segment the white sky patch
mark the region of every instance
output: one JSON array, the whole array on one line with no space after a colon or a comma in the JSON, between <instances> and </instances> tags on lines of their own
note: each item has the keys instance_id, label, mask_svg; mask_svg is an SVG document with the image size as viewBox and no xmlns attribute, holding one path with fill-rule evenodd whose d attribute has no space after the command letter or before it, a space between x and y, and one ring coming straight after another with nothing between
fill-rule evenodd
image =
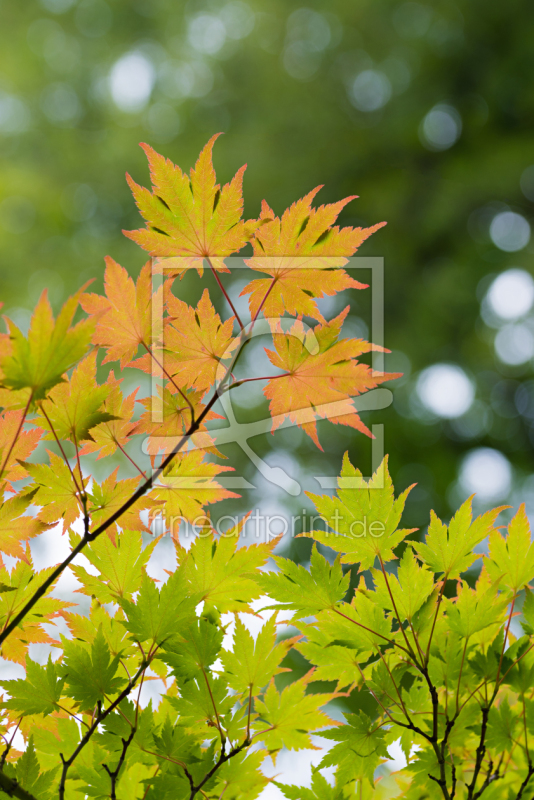
<instances>
[{"instance_id":1,"label":"white sky patch","mask_svg":"<svg viewBox=\"0 0 534 800\"><path fill-rule=\"evenodd\" d=\"M425 369L420 375L417 382L416 389L419 397L424 406L438 417L450 419L456 418L468 411L474 399L475 392L473 384L464 371L458 365L442 363L433 365Z\"/></svg>"},{"instance_id":2,"label":"white sky patch","mask_svg":"<svg viewBox=\"0 0 534 800\"><path fill-rule=\"evenodd\" d=\"M124 55L116 61L111 70L109 78L109 86L112 98L116 106L122 111L128 113L136 113L142 110L148 103L154 85L156 74L153 64L146 56L138 52L132 52Z\"/></svg>"},{"instance_id":3,"label":"white sky patch","mask_svg":"<svg viewBox=\"0 0 534 800\"><path fill-rule=\"evenodd\" d=\"M475 449L468 453L462 461L459 478L460 487L469 495L475 492L479 501L495 501L503 499L509 494L512 482L512 468L508 459L498 450L483 447Z\"/></svg>"}]
</instances>

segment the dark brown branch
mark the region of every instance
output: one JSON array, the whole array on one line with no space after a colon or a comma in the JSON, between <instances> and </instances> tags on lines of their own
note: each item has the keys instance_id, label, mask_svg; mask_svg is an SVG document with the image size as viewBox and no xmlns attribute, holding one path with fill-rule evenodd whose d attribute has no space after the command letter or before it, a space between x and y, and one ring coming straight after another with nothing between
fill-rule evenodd
<instances>
[{"instance_id":1,"label":"dark brown branch","mask_svg":"<svg viewBox=\"0 0 534 800\"><path fill-rule=\"evenodd\" d=\"M136 733L136 728L132 727L131 733L127 739L122 739L122 751L116 767L114 770L110 770L106 764L102 764L103 767L109 775L111 782L110 800L117 800L116 795L116 786L120 771L124 763L127 751Z\"/></svg>"}]
</instances>

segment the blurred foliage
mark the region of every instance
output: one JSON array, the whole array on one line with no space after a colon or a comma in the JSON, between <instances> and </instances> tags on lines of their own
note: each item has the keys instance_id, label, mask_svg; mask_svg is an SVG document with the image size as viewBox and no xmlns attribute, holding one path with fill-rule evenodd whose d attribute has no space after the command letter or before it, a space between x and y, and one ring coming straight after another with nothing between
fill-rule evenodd
<instances>
[{"instance_id":1,"label":"blurred foliage","mask_svg":"<svg viewBox=\"0 0 534 800\"><path fill-rule=\"evenodd\" d=\"M119 232L141 222L124 179L125 170L146 185L146 162L137 142L146 141L187 170L210 135L219 130L228 133L216 144L215 163L219 178L225 182L244 161L250 165L245 176L246 215L257 216L263 196L278 213L319 183L325 183L319 199L327 203L356 192L361 196L344 210L343 224L371 224L386 218L389 225L366 242L359 254L385 257L385 342L394 352L385 367L403 371L391 408L364 415L367 422L382 424L397 488L419 482L407 505L407 524L425 526L430 506L445 517L467 489L456 482L466 453L481 446L503 452L515 471L510 500L523 496L534 510L534 492L527 480L532 469L531 364L505 365L494 356L494 330L480 319L480 303L492 277L513 266L532 272L534 240L518 251L499 250L488 234L492 215L507 209L531 219L534 188L522 176L534 160L532 135L534 6L527 0L469 0L401 3L390 0L307 0L249 0L245 2L153 0L0 0L3 39L0 54L0 273L3 308L21 325L45 285L55 305L91 277L100 282L107 252L136 275L144 255ZM336 474L345 448L368 475L372 467L370 442L326 422L320 432L327 453L319 454L295 430L277 432L288 461L272 460L291 473L300 461L308 475ZM420 370L439 362L458 364L476 384L476 404L459 419L443 420L428 413L415 398L415 383ZM237 471L259 487L245 502L268 492L271 505L301 514L303 500L260 480L254 467L234 445L224 449ZM369 290L351 295L356 326L371 325ZM257 419L261 397L251 392L236 400L239 419ZM432 147L431 109L444 110L445 140ZM199 286L189 274L181 286L185 300L197 300ZM267 434L253 440L254 449L268 460L272 442ZM521 416L514 402L523 396Z\"/></svg>"}]
</instances>

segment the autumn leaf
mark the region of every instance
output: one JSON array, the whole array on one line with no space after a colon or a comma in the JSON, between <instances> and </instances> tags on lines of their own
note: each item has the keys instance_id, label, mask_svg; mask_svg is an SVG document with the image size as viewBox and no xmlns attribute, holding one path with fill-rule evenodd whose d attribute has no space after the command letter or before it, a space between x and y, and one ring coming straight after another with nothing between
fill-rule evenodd
<instances>
[{"instance_id":1,"label":"autumn leaf","mask_svg":"<svg viewBox=\"0 0 534 800\"><path fill-rule=\"evenodd\" d=\"M98 386L96 382L96 353L88 356L76 366L70 378L53 388L39 407L40 422L47 432L46 439L55 440L56 436L60 439L69 439L75 444L89 437L89 430L101 422L111 419L112 415L103 409L103 404L110 391L109 385Z\"/></svg>"},{"instance_id":2,"label":"autumn leaf","mask_svg":"<svg viewBox=\"0 0 534 800\"><path fill-rule=\"evenodd\" d=\"M77 467L72 470L78 483L78 488L74 482L71 472L63 460L53 452L47 451L50 461L50 465L42 464L32 464L25 462L24 466L33 479L38 488L32 502L37 505L42 506L38 516L42 522L51 523L62 520L63 532L73 524L77 518L81 516L82 510L79 499L79 489L87 484L88 478L82 479Z\"/></svg>"},{"instance_id":3,"label":"autumn leaf","mask_svg":"<svg viewBox=\"0 0 534 800\"><path fill-rule=\"evenodd\" d=\"M135 284L125 269L108 256L106 260L105 285L106 297L95 294L84 294L81 299L81 304L85 311L96 319L96 329L92 340L93 344L108 348L103 363L120 360L121 368L125 367L135 355L139 346L149 350L154 342L158 341L161 334L161 315L155 313L153 321L152 304L158 302L157 296L152 297L151 262L144 265Z\"/></svg>"},{"instance_id":4,"label":"autumn leaf","mask_svg":"<svg viewBox=\"0 0 534 800\"><path fill-rule=\"evenodd\" d=\"M82 293L85 287L67 301L55 322L46 291L43 292L32 317L27 339L12 321L7 320L12 344L11 352L0 360L0 368L3 374L2 385L10 389L19 390L27 387L31 389L33 401L43 399L51 388L62 380L64 373L85 355L94 329L94 322L90 320L83 320L73 327L70 327Z\"/></svg>"},{"instance_id":5,"label":"autumn leaf","mask_svg":"<svg viewBox=\"0 0 534 800\"><path fill-rule=\"evenodd\" d=\"M39 442L43 432L41 428L35 427L28 429L21 428L24 414L22 410L12 410L0 414L0 479L8 482L20 480L28 475L27 471L20 462L26 460L33 453ZM10 489L9 483L6 488Z\"/></svg>"},{"instance_id":6,"label":"autumn leaf","mask_svg":"<svg viewBox=\"0 0 534 800\"><path fill-rule=\"evenodd\" d=\"M341 328L349 310L349 306L332 321L306 331L302 322L298 319L288 332L279 331L273 334L275 351L266 351L271 363L285 372L280 376L270 379L263 392L270 401L270 412L273 419L273 432L287 417L301 427L322 450L317 434L316 418L330 419L334 423L350 426L374 438L357 413L351 398L375 388L382 383L400 376L395 373L376 373L366 364L358 363L357 359L361 354L382 348L359 339L339 339Z\"/></svg>"},{"instance_id":7,"label":"autumn leaf","mask_svg":"<svg viewBox=\"0 0 534 800\"><path fill-rule=\"evenodd\" d=\"M124 448L135 431L136 423L131 420L134 412L135 400L138 389L134 390L130 395L124 398L120 386L121 380L116 379L113 371L108 375L107 385L109 393L103 402L102 410L109 415L109 419L91 428L90 438L80 451L80 456L91 453L98 452L98 459L113 455L119 449Z\"/></svg>"},{"instance_id":8,"label":"autumn leaf","mask_svg":"<svg viewBox=\"0 0 534 800\"><path fill-rule=\"evenodd\" d=\"M214 384L216 377L222 378L226 371L221 361L231 355L238 342L232 335L234 317L222 323L211 302L208 291L206 288L195 310L169 292L166 305L171 321L165 332L166 368L171 375L177 378L179 385L185 385L203 393Z\"/></svg>"},{"instance_id":9,"label":"autumn leaf","mask_svg":"<svg viewBox=\"0 0 534 800\"><path fill-rule=\"evenodd\" d=\"M16 495L0 503L0 551L8 555L26 560L26 541L48 529L49 525L44 523L32 516L22 516L32 501L34 494L30 493L25 495Z\"/></svg>"},{"instance_id":10,"label":"autumn leaf","mask_svg":"<svg viewBox=\"0 0 534 800\"><path fill-rule=\"evenodd\" d=\"M158 396L143 398L139 401L146 409L138 421L135 431L136 434L145 433L150 437L146 444L147 452L154 458L161 450L168 454L175 447L191 426L193 412L196 420L206 407L201 402L201 393L185 389L180 393L169 383L167 387L158 387ZM210 410L197 431L191 436L191 440L195 447L219 456L223 457L214 446L214 441L207 430L205 423L214 419L221 419L220 415Z\"/></svg>"},{"instance_id":11,"label":"autumn leaf","mask_svg":"<svg viewBox=\"0 0 534 800\"><path fill-rule=\"evenodd\" d=\"M176 534L182 521L194 523L200 519L204 522L207 517L203 511L203 506L226 499L240 496L223 488L214 478L222 472L233 471L233 468L203 461L203 452L196 450L183 454L179 454L164 471L160 479L161 485L157 485L150 493L149 497L164 503L163 514L170 522L172 535Z\"/></svg>"},{"instance_id":12,"label":"autumn leaf","mask_svg":"<svg viewBox=\"0 0 534 800\"><path fill-rule=\"evenodd\" d=\"M90 519L91 517L92 528L97 528L112 516L134 493L139 486L140 478L136 477L117 481L118 467L100 484L93 482L90 493L88 493ZM154 498L150 499L145 495L137 500L127 511L122 514L118 522L121 528L130 530L143 531L148 530L139 515L141 511L154 507ZM117 529L117 521L107 528L107 533L113 539Z\"/></svg>"},{"instance_id":13,"label":"autumn leaf","mask_svg":"<svg viewBox=\"0 0 534 800\"><path fill-rule=\"evenodd\" d=\"M50 622L64 614L73 604L50 596L57 582L53 582L27 615L21 626L17 627L1 646L1 654L4 658L24 665L29 643L50 643L54 641L41 625ZM10 573L0 561L0 628L3 629L9 620L20 611L36 590L53 572L53 567L38 571L34 568L29 545L24 558L17 563Z\"/></svg>"},{"instance_id":14,"label":"autumn leaf","mask_svg":"<svg viewBox=\"0 0 534 800\"><path fill-rule=\"evenodd\" d=\"M224 263L224 258L240 250L248 240L252 229L241 220L243 207L242 188L243 175L246 165L238 171L232 181L221 189L217 183L212 161L212 149L215 141L220 134L216 134L209 141L202 151L189 177L170 161L157 153L148 144L141 144L149 162L152 185L152 192L138 185L128 174L127 179L139 209L147 224L145 229L123 232L153 256L162 257L177 257L175 273L194 266L202 276L204 258L209 258L213 267L218 270L228 271Z\"/></svg>"},{"instance_id":15,"label":"autumn leaf","mask_svg":"<svg viewBox=\"0 0 534 800\"><path fill-rule=\"evenodd\" d=\"M249 302L251 317L255 318L261 309L267 318L280 317L285 314L309 316L321 322L325 321L317 306L316 299L331 295L348 288L363 289L367 286L350 277L342 267L347 264L347 257L352 256L362 242L387 223L383 222L368 228L340 228L334 224L342 208L352 200L353 196L333 204L312 208L312 201L321 187L317 188L287 209L279 220L264 200L262 207L259 226L253 239L254 257L246 260L246 264L256 271L267 273L271 277L254 280L242 290L241 295L250 294Z\"/></svg>"}]
</instances>

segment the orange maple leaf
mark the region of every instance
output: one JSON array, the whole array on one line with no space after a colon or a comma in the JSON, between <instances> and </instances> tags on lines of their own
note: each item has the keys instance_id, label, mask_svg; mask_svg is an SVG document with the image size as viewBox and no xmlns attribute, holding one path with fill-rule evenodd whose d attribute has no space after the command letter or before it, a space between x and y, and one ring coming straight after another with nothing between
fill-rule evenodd
<instances>
[{"instance_id":1,"label":"orange maple leaf","mask_svg":"<svg viewBox=\"0 0 534 800\"><path fill-rule=\"evenodd\" d=\"M146 433L150 437L146 445L146 451L154 458L161 451L170 452L176 445L190 427L193 413L196 420L205 408L201 401L201 394L193 391L184 391L180 396L169 383L169 387L158 387L159 398L151 397L144 398L139 401L146 409L140 418L135 429L135 434ZM216 449L212 438L206 429L204 422L215 419L223 418L211 410L204 419L197 432L190 437L196 447L224 458ZM184 398L192 405L188 405Z\"/></svg>"},{"instance_id":2,"label":"orange maple leaf","mask_svg":"<svg viewBox=\"0 0 534 800\"><path fill-rule=\"evenodd\" d=\"M351 397L375 388L381 383L401 376L395 373L376 373L366 364L358 363L357 357L373 350L389 352L383 348L358 339L338 339L343 322L349 310L348 306L344 311L333 320L306 331L301 321L297 320L288 332L281 332L279 325L273 336L275 351L266 350L271 363L285 372L282 376L271 379L264 389L264 393L270 400L270 412L273 419L273 431L282 424L286 417L301 427L322 450L317 434L316 418L329 418L333 422L350 426L374 438L357 413Z\"/></svg>"},{"instance_id":3,"label":"orange maple leaf","mask_svg":"<svg viewBox=\"0 0 534 800\"><path fill-rule=\"evenodd\" d=\"M222 271L228 271L224 263L224 258L240 250L249 239L254 227L253 223L246 223L241 219L243 208L242 181L246 165L239 169L232 181L221 189L217 183L212 161L212 147L220 134L216 134L209 141L202 151L189 177L170 161L159 154L146 144L140 144L148 157L153 192L140 186L127 174L127 179L139 209L147 224L145 229L123 232L153 256L162 257L180 257L173 264L175 275L192 266L202 275L204 258L209 258L213 268Z\"/></svg>"},{"instance_id":4,"label":"orange maple leaf","mask_svg":"<svg viewBox=\"0 0 534 800\"><path fill-rule=\"evenodd\" d=\"M27 471L19 462L27 459L33 452L37 446L43 433L42 428L36 427L26 430L22 429L24 414L23 410L12 410L0 414L0 482L7 481L7 490L12 492L11 481L15 481L28 476Z\"/></svg>"},{"instance_id":5,"label":"orange maple leaf","mask_svg":"<svg viewBox=\"0 0 534 800\"><path fill-rule=\"evenodd\" d=\"M253 239L254 257L246 260L246 264L256 271L267 273L270 277L252 281L242 290L241 295L250 294L249 302L250 312L254 319L261 309L266 317L280 317L286 312L295 316L305 315L324 322L315 300L349 288L363 289L367 286L350 277L342 267L347 263L347 257L353 255L363 241L387 223L382 222L368 228L354 228L333 226L341 210L354 196L349 197L336 203L313 208L311 202L321 187L317 188L287 209L279 220L264 200L257 230Z\"/></svg>"},{"instance_id":6,"label":"orange maple leaf","mask_svg":"<svg viewBox=\"0 0 534 800\"><path fill-rule=\"evenodd\" d=\"M239 341L232 334L234 321L233 317L222 323L211 302L208 289L205 289L196 309L189 306L169 292L166 304L171 320L165 332L166 367L170 374L177 377L179 383L203 392L213 385L217 376L222 377L226 371L221 365L221 360L230 356Z\"/></svg>"},{"instance_id":7,"label":"orange maple leaf","mask_svg":"<svg viewBox=\"0 0 534 800\"><path fill-rule=\"evenodd\" d=\"M126 397L123 396L120 386L122 379L117 380L112 370L107 378L107 385L111 387L109 395L105 398L102 409L114 418L92 427L90 433L91 440L86 442L79 453L80 456L99 451L98 459L113 455L118 448L123 448L128 442L135 431L136 423L131 421L133 415L136 395L139 387Z\"/></svg>"},{"instance_id":8,"label":"orange maple leaf","mask_svg":"<svg viewBox=\"0 0 534 800\"><path fill-rule=\"evenodd\" d=\"M81 304L84 310L97 318L97 326L92 340L95 345L106 347L107 351L103 363L120 359L122 369L135 357L139 345L149 350L151 346L161 336L161 322L158 314L153 325L152 302L158 302L158 291L152 297L151 280L151 265L148 261L142 269L136 285L125 269L111 258L106 256L105 288L106 297L91 293L84 294L81 299Z\"/></svg>"},{"instance_id":9,"label":"orange maple leaf","mask_svg":"<svg viewBox=\"0 0 534 800\"><path fill-rule=\"evenodd\" d=\"M200 450L194 450L177 456L160 478L160 485L155 486L148 497L164 504L161 513L165 515L173 535L178 532L181 521L185 520L195 525L204 524L207 517L203 510L204 506L225 499L240 496L225 489L214 478L222 472L233 471L233 468L203 461L204 455Z\"/></svg>"}]
</instances>

